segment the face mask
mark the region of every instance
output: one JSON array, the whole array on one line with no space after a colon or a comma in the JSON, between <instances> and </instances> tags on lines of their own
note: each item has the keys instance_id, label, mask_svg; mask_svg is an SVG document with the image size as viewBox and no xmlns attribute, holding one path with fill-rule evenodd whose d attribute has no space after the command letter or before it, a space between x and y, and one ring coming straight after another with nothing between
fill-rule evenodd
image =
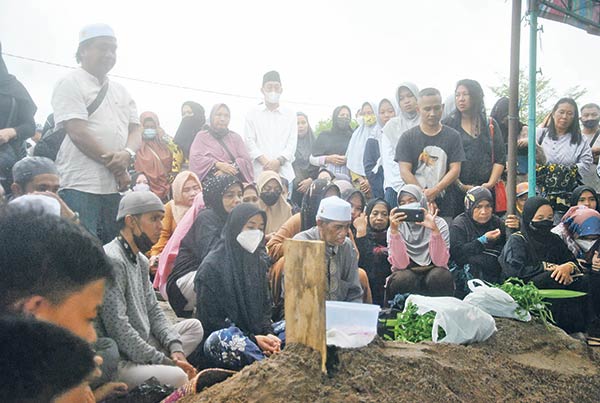
<instances>
[{"instance_id":1,"label":"face mask","mask_svg":"<svg viewBox=\"0 0 600 403\"><path fill-rule=\"evenodd\" d=\"M265 93L265 100L266 102L271 104L275 104L279 103L280 98L281 94L277 92L273 91L271 92Z\"/></svg>"},{"instance_id":2,"label":"face mask","mask_svg":"<svg viewBox=\"0 0 600 403\"><path fill-rule=\"evenodd\" d=\"M375 125L376 121L376 119L375 115L366 115L364 118L364 122L368 127Z\"/></svg>"},{"instance_id":3,"label":"face mask","mask_svg":"<svg viewBox=\"0 0 600 403\"><path fill-rule=\"evenodd\" d=\"M596 241L597 240L577 239L575 241L578 246L585 252L587 252L595 245Z\"/></svg>"},{"instance_id":4,"label":"face mask","mask_svg":"<svg viewBox=\"0 0 600 403\"><path fill-rule=\"evenodd\" d=\"M254 253L264 237L264 233L261 230L255 229L253 230L249 230L241 232L236 238L237 242L247 251L250 253Z\"/></svg>"},{"instance_id":5,"label":"face mask","mask_svg":"<svg viewBox=\"0 0 600 403\"><path fill-rule=\"evenodd\" d=\"M281 195L281 191L276 191L274 192L261 192L260 197L263 202L268 206L272 206L277 203Z\"/></svg>"},{"instance_id":6,"label":"face mask","mask_svg":"<svg viewBox=\"0 0 600 403\"><path fill-rule=\"evenodd\" d=\"M144 183L139 183L135 185L134 185L132 189L134 191L150 191L150 188L148 184Z\"/></svg>"},{"instance_id":7,"label":"face mask","mask_svg":"<svg viewBox=\"0 0 600 403\"><path fill-rule=\"evenodd\" d=\"M141 235L137 236L138 235L133 234L133 239L136 245L140 251L144 254L151 250L151 249L154 244L151 240L146 233L142 232L138 223L138 228L141 232Z\"/></svg>"},{"instance_id":8,"label":"face mask","mask_svg":"<svg viewBox=\"0 0 600 403\"><path fill-rule=\"evenodd\" d=\"M420 203L416 202L411 202L413 203L410 203L400 206L401 208L414 209L420 209L421 207Z\"/></svg>"},{"instance_id":9,"label":"face mask","mask_svg":"<svg viewBox=\"0 0 600 403\"><path fill-rule=\"evenodd\" d=\"M530 225L535 231L544 232L550 232L554 225L552 220L543 220L539 221L532 221Z\"/></svg>"},{"instance_id":10,"label":"face mask","mask_svg":"<svg viewBox=\"0 0 600 403\"><path fill-rule=\"evenodd\" d=\"M142 136L144 140L151 140L156 138L157 134L157 130L155 129L147 128L149 129L144 129Z\"/></svg>"},{"instance_id":11,"label":"face mask","mask_svg":"<svg viewBox=\"0 0 600 403\"><path fill-rule=\"evenodd\" d=\"M337 128L341 130L345 130L345 129L349 128L350 123L350 119L348 118L342 117L344 118L337 118L336 123Z\"/></svg>"},{"instance_id":12,"label":"face mask","mask_svg":"<svg viewBox=\"0 0 600 403\"><path fill-rule=\"evenodd\" d=\"M600 122L600 119L594 119L590 120L582 121L582 124L585 128L592 129L596 127L597 127Z\"/></svg>"}]
</instances>

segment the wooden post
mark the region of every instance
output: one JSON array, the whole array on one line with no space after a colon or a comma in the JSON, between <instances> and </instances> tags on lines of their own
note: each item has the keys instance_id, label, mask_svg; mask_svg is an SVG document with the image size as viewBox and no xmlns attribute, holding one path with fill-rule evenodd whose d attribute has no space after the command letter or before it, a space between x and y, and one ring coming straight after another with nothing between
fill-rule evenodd
<instances>
[{"instance_id":1,"label":"wooden post","mask_svg":"<svg viewBox=\"0 0 600 403\"><path fill-rule=\"evenodd\" d=\"M304 241L288 239L284 243L285 269L284 279L285 295L286 343L299 343L310 347L321 353L322 372L326 373L326 330L325 307L326 283L325 252L325 244L321 241Z\"/></svg>"}]
</instances>

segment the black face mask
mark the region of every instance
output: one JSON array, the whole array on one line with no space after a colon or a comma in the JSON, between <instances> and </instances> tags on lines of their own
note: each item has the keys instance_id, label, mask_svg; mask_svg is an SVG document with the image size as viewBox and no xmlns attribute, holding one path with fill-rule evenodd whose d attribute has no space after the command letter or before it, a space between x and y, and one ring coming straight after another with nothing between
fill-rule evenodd
<instances>
[{"instance_id":1,"label":"black face mask","mask_svg":"<svg viewBox=\"0 0 600 403\"><path fill-rule=\"evenodd\" d=\"M341 118L337 118L336 123L336 127L340 130L345 130L349 128L350 126L350 119L348 118L343 118L339 117Z\"/></svg>"},{"instance_id":2,"label":"black face mask","mask_svg":"<svg viewBox=\"0 0 600 403\"><path fill-rule=\"evenodd\" d=\"M550 232L554 225L552 220L542 220L540 221L532 221L530 225L531 228L535 231L542 233Z\"/></svg>"},{"instance_id":3,"label":"black face mask","mask_svg":"<svg viewBox=\"0 0 600 403\"><path fill-rule=\"evenodd\" d=\"M140 236L135 235L135 233L133 233L133 239L136 245L140 251L144 254L151 250L151 249L154 244L145 232L143 232L138 223L138 228L141 232Z\"/></svg>"},{"instance_id":4,"label":"black face mask","mask_svg":"<svg viewBox=\"0 0 600 403\"><path fill-rule=\"evenodd\" d=\"M260 197L263 202L268 206L272 206L277 203L277 202L281 195L281 191L275 191L271 192L261 192Z\"/></svg>"},{"instance_id":5,"label":"black face mask","mask_svg":"<svg viewBox=\"0 0 600 403\"><path fill-rule=\"evenodd\" d=\"M582 121L582 125L586 128L588 129L592 129L598 126L600 122L600 119L590 119L592 120L588 120Z\"/></svg>"}]
</instances>

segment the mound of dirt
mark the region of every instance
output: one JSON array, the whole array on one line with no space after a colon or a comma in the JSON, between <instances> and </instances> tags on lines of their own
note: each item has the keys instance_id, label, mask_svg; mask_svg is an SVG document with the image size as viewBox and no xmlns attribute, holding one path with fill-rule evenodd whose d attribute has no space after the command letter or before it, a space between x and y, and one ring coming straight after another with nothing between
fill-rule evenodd
<instances>
[{"instance_id":1,"label":"mound of dirt","mask_svg":"<svg viewBox=\"0 0 600 403\"><path fill-rule=\"evenodd\" d=\"M376 340L367 347L359 349L339 349L328 358L338 361L328 375L321 373L318 353L302 345L290 345L280 354L247 367L226 381L187 399L185 403L214 402L404 402L478 402L501 401L538 402L597 402L600 396L600 354L556 328L547 329L538 322L526 323L505 319L497 319L498 332L484 343L467 346L428 343L412 344Z\"/></svg>"}]
</instances>

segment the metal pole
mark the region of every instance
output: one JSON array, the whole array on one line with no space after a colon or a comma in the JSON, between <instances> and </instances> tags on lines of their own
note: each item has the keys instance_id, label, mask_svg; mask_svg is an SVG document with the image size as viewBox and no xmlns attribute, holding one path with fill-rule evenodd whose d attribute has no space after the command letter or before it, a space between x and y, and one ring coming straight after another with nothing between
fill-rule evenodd
<instances>
[{"instance_id":1,"label":"metal pole","mask_svg":"<svg viewBox=\"0 0 600 403\"><path fill-rule=\"evenodd\" d=\"M529 0L530 32L529 72L529 101L528 112L529 116L528 123L528 171L529 197L535 196L536 172L535 170L536 166L535 150L536 146L535 129L536 131L536 80L537 66L536 62L537 54L537 30L538 32L537 17L538 7L537 0Z\"/></svg>"},{"instance_id":2,"label":"metal pole","mask_svg":"<svg viewBox=\"0 0 600 403\"><path fill-rule=\"evenodd\" d=\"M511 37L510 81L509 90L509 110L508 141L507 176L507 199L508 203L507 214L515 214L516 190L516 160L518 128L519 75L520 53L520 48L521 0L513 0L512 6Z\"/></svg>"}]
</instances>

